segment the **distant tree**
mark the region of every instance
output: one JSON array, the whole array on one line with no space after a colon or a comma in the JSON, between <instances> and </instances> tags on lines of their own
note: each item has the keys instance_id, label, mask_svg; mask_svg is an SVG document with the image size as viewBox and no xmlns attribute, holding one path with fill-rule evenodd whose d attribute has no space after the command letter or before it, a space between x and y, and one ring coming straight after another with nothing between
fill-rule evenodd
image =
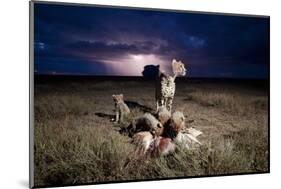
<instances>
[{"instance_id":1,"label":"distant tree","mask_svg":"<svg viewBox=\"0 0 281 189\"><path fill-rule=\"evenodd\" d=\"M144 66L144 69L142 73L143 77L151 79L153 79L157 78L159 74L159 70L160 66L158 65L154 66L156 65L148 65Z\"/></svg>"}]
</instances>

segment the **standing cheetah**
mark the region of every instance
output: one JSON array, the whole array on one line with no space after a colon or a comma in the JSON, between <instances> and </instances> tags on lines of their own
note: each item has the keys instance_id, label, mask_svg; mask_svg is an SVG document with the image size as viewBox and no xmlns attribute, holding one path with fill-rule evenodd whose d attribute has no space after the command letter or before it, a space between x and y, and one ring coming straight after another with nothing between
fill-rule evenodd
<instances>
[{"instance_id":1,"label":"standing cheetah","mask_svg":"<svg viewBox=\"0 0 281 189\"><path fill-rule=\"evenodd\" d=\"M172 67L174 75L175 76L169 76L164 73L160 71L159 72L159 77L157 78L156 85L156 92L155 94L157 106L157 111L162 106L166 107L168 111L170 111L171 113L173 99L175 94L176 85L175 84L175 80L177 76L185 76L186 74L186 70L184 64L180 61L176 61L174 58L172 62Z\"/></svg>"}]
</instances>

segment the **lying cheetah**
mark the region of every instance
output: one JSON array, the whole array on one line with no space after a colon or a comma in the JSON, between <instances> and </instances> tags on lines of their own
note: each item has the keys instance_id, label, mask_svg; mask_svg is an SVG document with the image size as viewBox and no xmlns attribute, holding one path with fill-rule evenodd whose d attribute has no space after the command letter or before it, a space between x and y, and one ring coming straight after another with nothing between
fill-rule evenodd
<instances>
[{"instance_id":1,"label":"lying cheetah","mask_svg":"<svg viewBox=\"0 0 281 189\"><path fill-rule=\"evenodd\" d=\"M127 131L129 132L129 136L131 136L136 133L142 131L146 131L150 132L153 136L158 136L162 134L163 128L162 124L152 115L150 113L146 113L132 121L132 123L128 126Z\"/></svg>"},{"instance_id":2,"label":"lying cheetah","mask_svg":"<svg viewBox=\"0 0 281 189\"><path fill-rule=\"evenodd\" d=\"M161 136L153 137L153 136L150 132L144 131L145 132L140 132L136 133L133 137L133 142L137 147L137 153L140 155L144 154L143 155L147 154L148 151L149 153L149 154L157 157L161 155L164 156L174 152L176 148L176 144L169 138L166 138Z\"/></svg>"},{"instance_id":3,"label":"lying cheetah","mask_svg":"<svg viewBox=\"0 0 281 189\"><path fill-rule=\"evenodd\" d=\"M172 139L176 138L179 133L183 130L185 129L185 118L182 112L178 111L177 111L173 113L171 117L165 125L164 128L163 135L161 136L167 137Z\"/></svg>"},{"instance_id":4,"label":"lying cheetah","mask_svg":"<svg viewBox=\"0 0 281 189\"><path fill-rule=\"evenodd\" d=\"M168 111L166 107L162 106L160 107L159 107L156 113L157 117L157 118L163 126L166 124L171 117L171 112Z\"/></svg>"}]
</instances>

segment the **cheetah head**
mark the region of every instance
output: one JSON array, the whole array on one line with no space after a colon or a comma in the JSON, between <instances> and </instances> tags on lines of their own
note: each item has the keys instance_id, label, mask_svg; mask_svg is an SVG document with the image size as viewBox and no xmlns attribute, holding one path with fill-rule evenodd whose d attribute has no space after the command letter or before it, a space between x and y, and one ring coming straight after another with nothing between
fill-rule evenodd
<instances>
[{"instance_id":1,"label":"cheetah head","mask_svg":"<svg viewBox=\"0 0 281 189\"><path fill-rule=\"evenodd\" d=\"M176 59L173 59L172 64L173 71L176 76L184 76L186 75L186 71L185 66L181 61L176 61Z\"/></svg>"},{"instance_id":2,"label":"cheetah head","mask_svg":"<svg viewBox=\"0 0 281 189\"><path fill-rule=\"evenodd\" d=\"M118 94L120 95L112 95L113 100L116 104L117 103L123 102L123 94Z\"/></svg>"},{"instance_id":3,"label":"cheetah head","mask_svg":"<svg viewBox=\"0 0 281 189\"><path fill-rule=\"evenodd\" d=\"M185 117L183 113L179 111L177 111L173 113L171 119L171 120L173 124L173 129L178 132L179 132L185 128Z\"/></svg>"}]
</instances>

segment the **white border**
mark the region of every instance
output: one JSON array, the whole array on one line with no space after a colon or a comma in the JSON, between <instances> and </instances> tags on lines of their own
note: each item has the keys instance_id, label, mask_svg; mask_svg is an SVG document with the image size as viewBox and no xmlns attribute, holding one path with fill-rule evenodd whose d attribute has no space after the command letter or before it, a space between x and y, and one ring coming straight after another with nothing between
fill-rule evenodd
<instances>
[{"instance_id":1,"label":"white border","mask_svg":"<svg viewBox=\"0 0 281 189\"><path fill-rule=\"evenodd\" d=\"M1 106L0 126L1 130L0 135L0 147L1 151L0 168L1 188L28 188L28 139L29 117L28 104L29 106L29 64L28 60L29 54L28 41L29 31L29 6L27 0L21 0L13 1L2 1L0 14L1 24L0 46L1 46L1 69L0 79L1 93L0 102ZM206 178L145 182L118 184L99 185L75 187L67 187L71 188L120 188L125 189L150 187L165 188L217 188L215 189L224 188L233 189L250 187L255 189L264 188L262 189L280 185L280 171L281 149L280 151L281 137L278 135L281 133L280 114L280 98L281 94L280 85L280 78L281 64L280 55L281 15L279 2L274 0L257 0L253 1L237 0L218 0L214 1L200 0L168 0L164 1L160 0L144 0L140 1L126 0L67 0L68 2L126 6L159 8L202 11L217 12L225 12L242 14L244 13L248 14L271 15L271 125L271 174Z\"/></svg>"}]
</instances>

